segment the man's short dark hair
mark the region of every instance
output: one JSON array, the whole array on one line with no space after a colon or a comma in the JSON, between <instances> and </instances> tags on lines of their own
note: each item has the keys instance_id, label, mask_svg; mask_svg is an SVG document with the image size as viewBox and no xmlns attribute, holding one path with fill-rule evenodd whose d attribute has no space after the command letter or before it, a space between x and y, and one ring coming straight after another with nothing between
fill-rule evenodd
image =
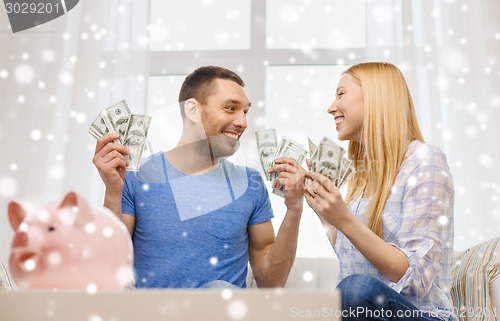
<instances>
[{"instance_id":1,"label":"man's short dark hair","mask_svg":"<svg viewBox=\"0 0 500 321\"><path fill-rule=\"evenodd\" d=\"M206 104L208 97L216 92L217 87L214 81L217 79L223 79L232 81L243 87L245 86L243 80L233 71L217 66L204 66L196 69L186 77L182 85L179 95L179 102L181 114L183 119L185 118L184 105L186 100L193 98L202 104Z\"/></svg>"}]
</instances>

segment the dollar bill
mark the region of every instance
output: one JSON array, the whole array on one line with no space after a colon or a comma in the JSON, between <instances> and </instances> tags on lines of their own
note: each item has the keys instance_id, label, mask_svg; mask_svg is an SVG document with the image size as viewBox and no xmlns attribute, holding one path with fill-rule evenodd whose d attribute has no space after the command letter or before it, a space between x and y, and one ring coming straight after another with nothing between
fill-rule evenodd
<instances>
[{"instance_id":1,"label":"dollar bill","mask_svg":"<svg viewBox=\"0 0 500 321\"><path fill-rule=\"evenodd\" d=\"M318 147L311 141L309 139L309 145L311 157L309 162L311 169L311 171L320 173L328 177L335 185L339 189L354 175L355 171L354 167L352 165L352 161L344 157L345 151L343 148L330 139L324 137L320 142Z\"/></svg>"},{"instance_id":2,"label":"dollar bill","mask_svg":"<svg viewBox=\"0 0 500 321\"><path fill-rule=\"evenodd\" d=\"M108 128L109 132L119 133L121 135L118 139L119 143L123 144L129 121L131 114L130 110L124 99L106 108L102 112L102 116L107 128Z\"/></svg>"},{"instance_id":3,"label":"dollar bill","mask_svg":"<svg viewBox=\"0 0 500 321\"><path fill-rule=\"evenodd\" d=\"M335 144L331 144L328 142L324 142L322 141L318 148L318 161L316 167L316 171L326 176L333 182L336 184L341 174L341 168L344 149L339 146Z\"/></svg>"},{"instance_id":4,"label":"dollar bill","mask_svg":"<svg viewBox=\"0 0 500 321\"><path fill-rule=\"evenodd\" d=\"M145 115L135 114L131 114L125 130L124 140L124 144L129 150L130 154L126 157L129 162L129 165L126 169L129 171L138 171L140 166L141 161L143 152L145 150L147 141L146 139L151 121L151 116Z\"/></svg>"},{"instance_id":5,"label":"dollar bill","mask_svg":"<svg viewBox=\"0 0 500 321\"><path fill-rule=\"evenodd\" d=\"M277 148L277 138L275 129L265 129L261 130L255 131L256 141L259 155L262 167L268 181L271 179L271 175L268 170L273 164L274 158Z\"/></svg>"},{"instance_id":6,"label":"dollar bill","mask_svg":"<svg viewBox=\"0 0 500 321\"><path fill-rule=\"evenodd\" d=\"M110 132L105 122L102 114L99 114L92 124L91 124L89 129L89 133L96 138L96 139L105 135L109 133Z\"/></svg>"},{"instance_id":7,"label":"dollar bill","mask_svg":"<svg viewBox=\"0 0 500 321\"><path fill-rule=\"evenodd\" d=\"M317 145L313 143L311 139L308 137L309 153L312 158L313 153L316 151L317 147Z\"/></svg>"},{"instance_id":8,"label":"dollar bill","mask_svg":"<svg viewBox=\"0 0 500 321\"><path fill-rule=\"evenodd\" d=\"M299 164L303 163L307 155L306 149L300 144L286 137L283 137L279 144L273 159L282 158L292 158L296 160ZM273 193L284 197L284 186L280 189L273 189ZM279 176L279 172L274 172L271 176L272 182Z\"/></svg>"},{"instance_id":9,"label":"dollar bill","mask_svg":"<svg viewBox=\"0 0 500 321\"><path fill-rule=\"evenodd\" d=\"M311 139L308 136L309 153L310 157L309 162L309 168L312 169L313 155L314 157L317 150L317 145L313 143ZM316 159L314 162L315 165L316 161Z\"/></svg>"},{"instance_id":10,"label":"dollar bill","mask_svg":"<svg viewBox=\"0 0 500 321\"><path fill-rule=\"evenodd\" d=\"M120 133L120 138L112 142L123 144L129 149L130 153L127 157L129 164L126 170L134 171L138 171L144 150L148 150L152 154L153 150L150 142L146 140L151 120L151 116L135 114L131 113L124 99L102 110L89 128L89 134L97 139L109 133Z\"/></svg>"},{"instance_id":11,"label":"dollar bill","mask_svg":"<svg viewBox=\"0 0 500 321\"><path fill-rule=\"evenodd\" d=\"M349 165L345 171L340 181L337 185L338 189L341 189L344 185L346 183L354 176L355 172L356 172L354 166L351 165L353 164L349 164Z\"/></svg>"}]
</instances>

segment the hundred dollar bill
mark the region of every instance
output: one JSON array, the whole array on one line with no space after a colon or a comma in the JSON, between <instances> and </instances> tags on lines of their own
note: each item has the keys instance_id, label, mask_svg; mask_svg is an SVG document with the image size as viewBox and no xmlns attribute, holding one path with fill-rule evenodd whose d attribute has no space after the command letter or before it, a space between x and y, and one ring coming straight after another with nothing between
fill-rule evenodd
<instances>
[{"instance_id":1,"label":"hundred dollar bill","mask_svg":"<svg viewBox=\"0 0 500 321\"><path fill-rule=\"evenodd\" d=\"M347 168L344 172L342 177L337 185L338 185L337 188L340 189L344 186L344 184L350 180L355 173L356 172L354 166L353 167L350 163Z\"/></svg>"},{"instance_id":2,"label":"hundred dollar bill","mask_svg":"<svg viewBox=\"0 0 500 321\"><path fill-rule=\"evenodd\" d=\"M303 163L306 157L307 153L306 149L300 144L286 137L283 137L279 144L275 154L274 159L285 157L283 158L292 158L296 160L299 164ZM284 186L280 189L273 189L273 193L284 197ZM280 172L274 172L271 178L273 182L278 176Z\"/></svg>"},{"instance_id":3,"label":"hundred dollar bill","mask_svg":"<svg viewBox=\"0 0 500 321\"><path fill-rule=\"evenodd\" d=\"M317 155L316 153L317 149L317 145L313 143L311 139L308 136L309 153L310 157L309 162L309 167L312 171L313 170L313 166L315 167L316 162L317 164L317 159L314 159L313 161L313 157Z\"/></svg>"},{"instance_id":4,"label":"hundred dollar bill","mask_svg":"<svg viewBox=\"0 0 500 321\"><path fill-rule=\"evenodd\" d=\"M313 144L314 150L312 154L311 153L311 158L309 162L312 171L318 171L319 153L319 149L314 143L310 142L310 148L312 143ZM323 145L336 146L342 150L342 156L344 152L344 150L334 142L326 137L325 137L320 141L319 146Z\"/></svg>"},{"instance_id":5,"label":"hundred dollar bill","mask_svg":"<svg viewBox=\"0 0 500 321\"><path fill-rule=\"evenodd\" d=\"M107 127L102 115L100 113L91 125L90 124L89 132L92 136L96 138L96 139L105 135L109 133L109 129Z\"/></svg>"},{"instance_id":6,"label":"hundred dollar bill","mask_svg":"<svg viewBox=\"0 0 500 321\"><path fill-rule=\"evenodd\" d=\"M259 155L262 167L268 181L271 179L271 174L267 172L269 168L272 167L277 147L277 138L275 129L266 129L262 130L255 131L256 141Z\"/></svg>"},{"instance_id":7,"label":"hundred dollar bill","mask_svg":"<svg viewBox=\"0 0 500 321\"><path fill-rule=\"evenodd\" d=\"M352 165L352 161L344 157L345 151L342 147L326 137L324 137L320 142L318 148L309 138L309 145L311 157L309 164L312 172L318 172L328 177L335 185L339 189L354 175L355 171L354 167Z\"/></svg>"},{"instance_id":8,"label":"hundred dollar bill","mask_svg":"<svg viewBox=\"0 0 500 321\"><path fill-rule=\"evenodd\" d=\"M333 182L336 184L341 172L341 168L343 155L343 149L339 146L321 142L318 148L318 162L316 166L316 171L326 176Z\"/></svg>"},{"instance_id":9,"label":"hundred dollar bill","mask_svg":"<svg viewBox=\"0 0 500 321\"><path fill-rule=\"evenodd\" d=\"M313 153L316 151L317 147L317 145L313 143L311 139L308 137L309 153L312 158Z\"/></svg>"},{"instance_id":10,"label":"hundred dollar bill","mask_svg":"<svg viewBox=\"0 0 500 321\"><path fill-rule=\"evenodd\" d=\"M118 139L119 143L123 144L129 121L131 113L124 99L118 102L106 108L102 112L103 120L108 128L109 132L119 133L121 135Z\"/></svg>"},{"instance_id":11,"label":"hundred dollar bill","mask_svg":"<svg viewBox=\"0 0 500 321\"><path fill-rule=\"evenodd\" d=\"M335 182L334 182L336 187L338 188L340 185L345 175L348 170L350 165L351 165L352 161L346 158L342 158L340 168L340 173Z\"/></svg>"},{"instance_id":12,"label":"hundred dollar bill","mask_svg":"<svg viewBox=\"0 0 500 321\"><path fill-rule=\"evenodd\" d=\"M129 165L126 169L129 171L138 171L140 166L141 161L143 152L146 146L146 140L151 120L151 116L147 115L131 114L130 117L127 128L125 130L124 140L124 144L129 150L130 154L126 157L129 162Z\"/></svg>"}]
</instances>

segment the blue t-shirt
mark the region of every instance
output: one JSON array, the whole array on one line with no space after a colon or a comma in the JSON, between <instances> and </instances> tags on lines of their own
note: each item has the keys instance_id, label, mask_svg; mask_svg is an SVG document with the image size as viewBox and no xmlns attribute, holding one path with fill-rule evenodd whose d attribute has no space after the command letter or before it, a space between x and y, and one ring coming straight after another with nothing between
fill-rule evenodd
<instances>
[{"instance_id":1,"label":"blue t-shirt","mask_svg":"<svg viewBox=\"0 0 500 321\"><path fill-rule=\"evenodd\" d=\"M256 170L241 166L237 166L222 158L217 169L207 174L195 176L187 175L176 170L165 157L163 151L146 158L138 173L128 172L125 179L122 200L122 212L136 217L136 223L132 238L134 247L134 267L136 275L136 287L195 288L214 280L224 280L240 287L246 287L246 280L248 258L248 226L264 222L272 218L273 214L267 190L261 176Z\"/></svg>"}]
</instances>

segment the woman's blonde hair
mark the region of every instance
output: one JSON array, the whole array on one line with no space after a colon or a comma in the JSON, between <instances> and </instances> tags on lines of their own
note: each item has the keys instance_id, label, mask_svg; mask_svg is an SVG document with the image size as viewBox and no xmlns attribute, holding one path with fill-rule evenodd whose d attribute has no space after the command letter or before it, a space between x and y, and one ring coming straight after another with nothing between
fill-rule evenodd
<instances>
[{"instance_id":1,"label":"woman's blonde hair","mask_svg":"<svg viewBox=\"0 0 500 321\"><path fill-rule=\"evenodd\" d=\"M379 236L382 236L382 227L383 211L409 144L415 140L424 141L418 125L415 111L411 96L404 77L400 70L390 63L371 62L353 65L342 74L350 74L361 87L364 101L364 117L361 137L362 143L350 140L348 154L356 170L354 177L349 182L347 201L349 203L359 197L369 185L372 200L366 217L368 227Z\"/></svg>"}]
</instances>

